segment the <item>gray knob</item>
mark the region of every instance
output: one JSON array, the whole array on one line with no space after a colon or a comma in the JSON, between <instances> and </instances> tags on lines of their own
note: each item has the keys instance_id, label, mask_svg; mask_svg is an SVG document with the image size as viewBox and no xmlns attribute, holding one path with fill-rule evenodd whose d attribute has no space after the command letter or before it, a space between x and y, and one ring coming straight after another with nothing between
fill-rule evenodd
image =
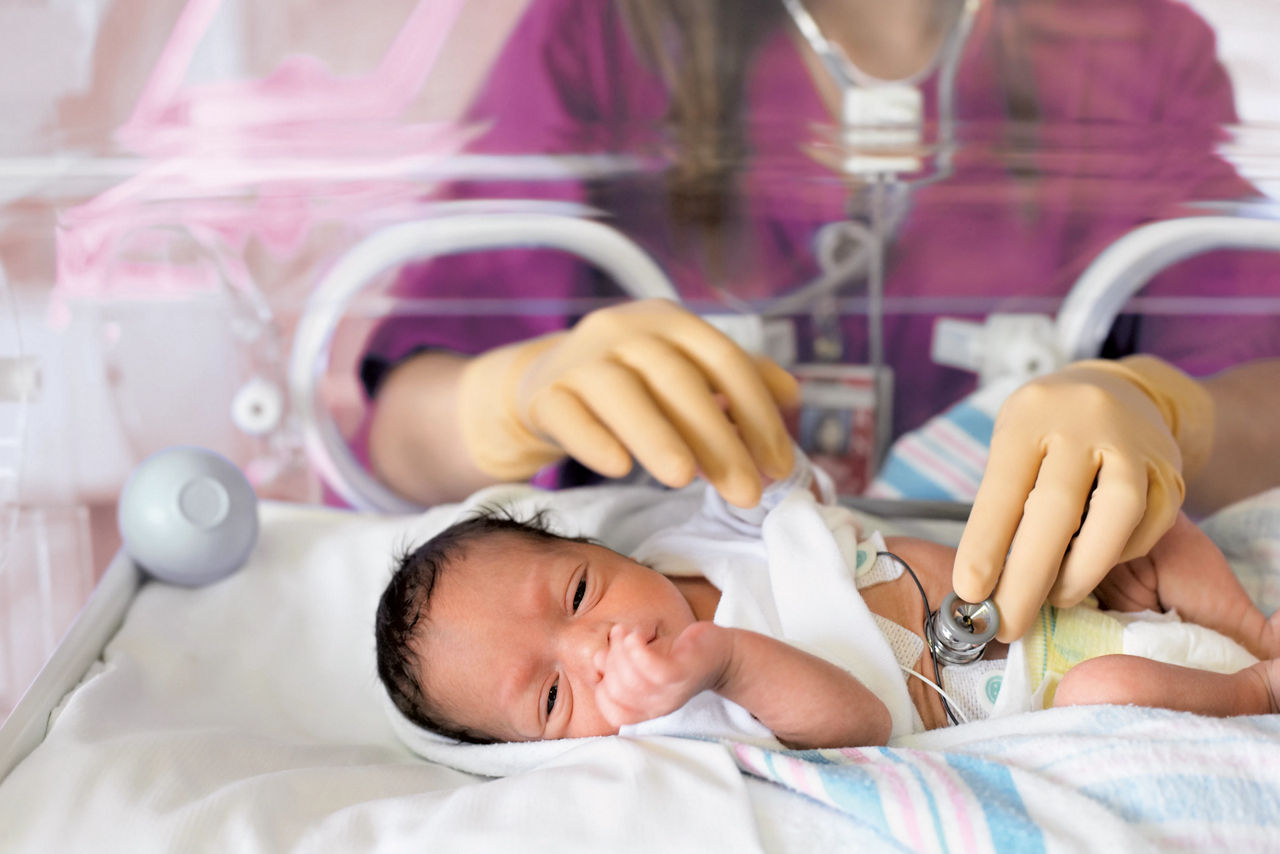
<instances>
[{"instance_id":1,"label":"gray knob","mask_svg":"<svg viewBox=\"0 0 1280 854\"><path fill-rule=\"evenodd\" d=\"M189 446L176 446L156 452L137 466L122 491L118 508L118 522L125 552L142 568L161 580L188 587L213 583L240 568L247 559L258 537L257 497L246 477L233 463L211 450Z\"/></svg>"}]
</instances>

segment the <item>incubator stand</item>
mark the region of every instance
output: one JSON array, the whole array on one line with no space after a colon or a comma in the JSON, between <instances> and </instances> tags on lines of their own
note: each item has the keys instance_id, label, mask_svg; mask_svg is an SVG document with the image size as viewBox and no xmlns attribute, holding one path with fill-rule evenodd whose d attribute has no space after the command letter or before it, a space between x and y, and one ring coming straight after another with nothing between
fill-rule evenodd
<instances>
[{"instance_id":1,"label":"incubator stand","mask_svg":"<svg viewBox=\"0 0 1280 854\"><path fill-rule=\"evenodd\" d=\"M1228 329L1232 315L1280 315L1276 293L1203 303L1133 297L1152 274L1214 248L1280 248L1280 222L1271 206L1202 205L1120 239L1105 253L1061 260L1079 286L1067 297L1021 300L975 288L955 297L898 297L868 288L866 263L848 255L844 222L787 264L727 288L700 286L709 272L663 261L663 238L555 192L557 185L587 176L598 186L649 187L658 199L663 179L658 149L601 155L486 157L467 153L473 129L440 120L461 108L471 88L447 89L431 74L385 87L387 117L362 117L364 134L338 135L339 150L317 148L308 124L335 104L325 84L372 80L370 66L333 58L325 68L296 62L285 49L241 61L243 79L224 74L237 58L232 14L253 15L235 3L193 2L174 9L159 41L138 49L156 68L94 143L71 155L58 138L0 162L0 472L0 717L10 710L111 563L104 594L126 602L138 574L118 552L114 504L132 468L156 449L192 443L216 450L240 466L263 498L398 511L410 510L363 474L347 446L366 413L355 369L366 336L384 317L483 318L496 311L572 317L635 296L673 295L752 349L768 352L789 366L819 350L831 313L874 338L879 324L902 317L954 315L914 357L942 361L986 384L1019 379L1095 352L1120 309L1214 317ZM586 258L603 285L571 300L531 301L464 292L399 301L390 291L403 265L504 246L544 246ZM282 68L315 85L316 100L295 100L292 132L244 136L246 125L220 125L229 102L269 107L270 86L254 87ZM463 3L395 3L374 55L402 43L428 54L429 8L459 12ZM1260 188L1277 186L1274 132L1229 135L1223 148ZM785 164L762 163L763 193L798 193ZM504 198L444 201L441 187L463 178ZM874 373L839 379L861 401L880 393ZM834 176L803 191L843 197L848 185ZM492 52L505 31L477 29ZM829 379L820 363L811 372L817 387ZM749 234L726 254L753 249Z\"/></svg>"}]
</instances>

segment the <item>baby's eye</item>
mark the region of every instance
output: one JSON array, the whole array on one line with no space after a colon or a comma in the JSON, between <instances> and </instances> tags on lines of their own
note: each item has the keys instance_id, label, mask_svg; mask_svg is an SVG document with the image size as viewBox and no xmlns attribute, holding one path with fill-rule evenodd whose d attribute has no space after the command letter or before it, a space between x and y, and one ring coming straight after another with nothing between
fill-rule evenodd
<instances>
[{"instance_id":1,"label":"baby's eye","mask_svg":"<svg viewBox=\"0 0 1280 854\"><path fill-rule=\"evenodd\" d=\"M572 610L575 614L580 606L585 595L587 583L585 573L578 583L572 602Z\"/></svg>"},{"instance_id":2,"label":"baby's eye","mask_svg":"<svg viewBox=\"0 0 1280 854\"><path fill-rule=\"evenodd\" d=\"M550 716L555 705L558 691L558 679L549 689L546 702L546 712L548 717Z\"/></svg>"}]
</instances>

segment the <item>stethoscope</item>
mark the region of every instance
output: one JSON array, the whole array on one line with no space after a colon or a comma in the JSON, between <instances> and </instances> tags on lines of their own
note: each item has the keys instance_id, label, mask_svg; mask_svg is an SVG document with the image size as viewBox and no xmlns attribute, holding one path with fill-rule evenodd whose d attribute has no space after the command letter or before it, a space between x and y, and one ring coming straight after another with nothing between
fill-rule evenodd
<instances>
[{"instance_id":1,"label":"stethoscope","mask_svg":"<svg viewBox=\"0 0 1280 854\"><path fill-rule=\"evenodd\" d=\"M988 645L996 636L1000 623L998 611L993 601L989 598L980 603L971 603L960 599L954 591L945 596L938 610L930 610L930 603L921 583L910 565L898 555L888 551L880 551L877 555L889 557L903 567L915 583L925 605L924 633L934 667L934 684L944 701L944 706L949 717L955 722L957 713L953 708L953 701L941 686L941 665L965 665L975 662L983 656Z\"/></svg>"},{"instance_id":2,"label":"stethoscope","mask_svg":"<svg viewBox=\"0 0 1280 854\"><path fill-rule=\"evenodd\" d=\"M938 609L929 614L925 622L925 635L932 654L940 662L950 665L962 665L971 663L982 657L988 644L994 639L999 627L999 615L992 600L988 599L976 604L961 600L954 591L946 596Z\"/></svg>"},{"instance_id":3,"label":"stethoscope","mask_svg":"<svg viewBox=\"0 0 1280 854\"><path fill-rule=\"evenodd\" d=\"M827 39L801 0L781 0L797 27L842 93L842 140L854 151L844 162L847 171L865 180L871 197L870 222L864 225L851 209L849 221L830 224L818 234L816 249L822 274L816 281L771 306L769 313L785 313L815 296L830 298L840 286L863 272L868 278L869 355L873 366L883 362L879 323L882 288L881 250L887 234L894 232L905 213L904 193L888 194L888 187L903 188L905 173L917 173L923 168L919 158L902 152L920 143L923 99L916 83L938 69L938 140L934 174L913 177L912 184L935 182L949 175L954 138L954 83L959 60L981 0L965 0L960 15L930 65L903 82L878 81L857 69L839 46ZM998 612L990 599L978 604L965 602L951 592L925 622L926 636L935 659L946 664L968 664L980 658L999 628ZM819 333L830 327L838 336L838 325L816 323ZM827 342L826 346L837 359L838 343ZM823 343L814 345L820 356ZM907 564L894 556L910 572Z\"/></svg>"},{"instance_id":4,"label":"stethoscope","mask_svg":"<svg viewBox=\"0 0 1280 854\"><path fill-rule=\"evenodd\" d=\"M781 0L799 30L838 87L842 98L841 143L850 151L844 159L844 171L862 180L863 192L851 200L848 220L831 224L819 232L816 247L821 273L818 279L770 307L770 313L786 313L808 299L820 305L833 303L836 290L860 275L868 277L869 361L877 367L883 363L880 327L883 293L882 251L888 235L896 231L907 211L906 185L932 183L950 176L954 141L954 83L959 60L981 0L965 0L959 18L929 66L906 81L878 81L856 68L840 47L827 39L800 0ZM999 614L992 599L970 604L951 591L936 610L931 610L927 595L911 567L897 555L883 551L905 568L915 582L925 604L924 634L933 660L935 676L940 684L940 665L967 665L980 659L999 629ZM923 98L917 83L937 69L938 136L931 174L927 174L921 157L910 152L922 142ZM817 331L830 327L838 337L838 326L814 318ZM825 346L836 359L842 346L838 339ZM951 701L937 684L947 704L947 715L953 716Z\"/></svg>"},{"instance_id":5,"label":"stethoscope","mask_svg":"<svg viewBox=\"0 0 1280 854\"><path fill-rule=\"evenodd\" d=\"M891 429L891 383L884 363L884 248L907 214L909 189L943 180L952 174L951 158L955 147L955 81L960 59L981 0L964 0L960 14L930 64L910 77L899 81L879 80L857 68L839 46L827 39L801 0L780 1L840 92L841 109L839 135L840 171L859 180L849 200L846 219L823 226L816 236L815 247L820 273L816 279L774 302L761 312L766 316L784 316L807 308L813 320L815 357L820 361L839 362L843 358L844 340L836 294L852 282L866 277L867 361L875 377L877 463L884 458ZM932 143L928 166L921 148L923 133L923 97L919 84L937 71L937 139Z\"/></svg>"},{"instance_id":6,"label":"stethoscope","mask_svg":"<svg viewBox=\"0 0 1280 854\"><path fill-rule=\"evenodd\" d=\"M949 174L955 122L955 81L960 59L981 0L964 0L960 14L932 60L924 68L906 78L894 81L878 79L856 67L839 45L828 40L801 0L780 0L796 26L840 91L842 141L854 151L843 163L845 171L874 181L897 180L904 174L917 173L923 168L920 158L908 150L922 142L923 98L918 84L937 71L937 136L936 175L914 177L913 183L936 180Z\"/></svg>"}]
</instances>

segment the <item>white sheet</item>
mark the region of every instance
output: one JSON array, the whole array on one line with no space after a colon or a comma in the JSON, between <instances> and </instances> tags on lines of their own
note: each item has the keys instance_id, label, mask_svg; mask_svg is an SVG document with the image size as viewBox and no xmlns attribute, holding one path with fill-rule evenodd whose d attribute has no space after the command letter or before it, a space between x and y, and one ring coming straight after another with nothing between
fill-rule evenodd
<instances>
[{"instance_id":1,"label":"white sheet","mask_svg":"<svg viewBox=\"0 0 1280 854\"><path fill-rule=\"evenodd\" d=\"M0 785L0 825L4 851L56 851L509 850L563 852L566 838L597 851L760 850L745 784L731 757L716 745L685 740L565 742L557 753L520 777L489 781L418 760L396 740L381 709L372 653L372 613L389 571L392 548L446 523L455 510L447 509L416 519L379 520L315 508L268 504L262 508L262 538L248 566L225 582L197 591L152 584L143 589L101 664L59 710L45 742ZM601 502L586 502L624 514L617 523L600 519L625 543L628 522L643 514L633 501Z\"/></svg>"}]
</instances>

